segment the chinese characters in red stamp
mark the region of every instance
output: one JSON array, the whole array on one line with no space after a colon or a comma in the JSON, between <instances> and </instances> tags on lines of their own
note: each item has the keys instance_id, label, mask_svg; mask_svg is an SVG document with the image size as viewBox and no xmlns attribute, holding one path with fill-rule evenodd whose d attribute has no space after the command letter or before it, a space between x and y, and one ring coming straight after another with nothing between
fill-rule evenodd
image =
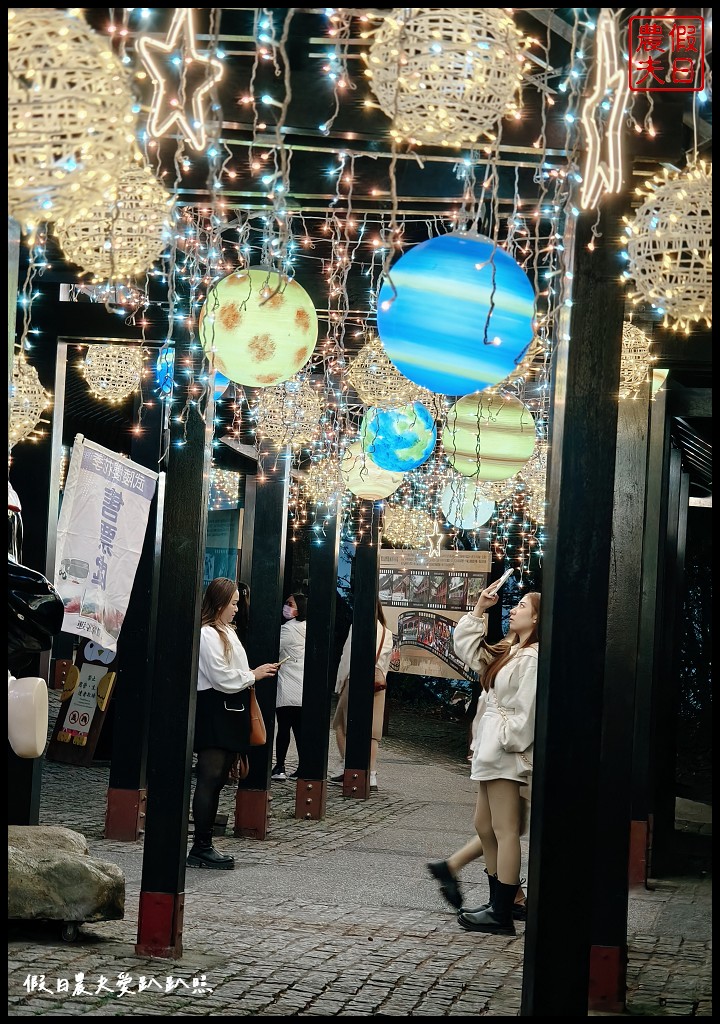
<instances>
[{"instance_id":1,"label":"chinese characters in red stamp","mask_svg":"<svg viewBox=\"0 0 720 1024\"><path fill-rule=\"evenodd\" d=\"M635 92L699 92L704 89L705 66L704 55L705 35L704 18L700 16L679 15L669 16L642 16L631 16L629 23L629 88Z\"/></svg>"}]
</instances>

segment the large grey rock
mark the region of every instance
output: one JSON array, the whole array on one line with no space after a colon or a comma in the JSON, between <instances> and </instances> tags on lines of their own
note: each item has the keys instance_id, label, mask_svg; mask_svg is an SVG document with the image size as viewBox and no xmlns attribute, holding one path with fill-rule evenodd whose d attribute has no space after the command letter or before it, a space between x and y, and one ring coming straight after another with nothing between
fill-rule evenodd
<instances>
[{"instance_id":1,"label":"large grey rock","mask_svg":"<svg viewBox=\"0 0 720 1024\"><path fill-rule=\"evenodd\" d=\"M8 919L84 922L122 919L124 915L125 881L123 873L117 865L89 857L85 839L81 834L61 826L9 826L8 831Z\"/></svg>"}]
</instances>

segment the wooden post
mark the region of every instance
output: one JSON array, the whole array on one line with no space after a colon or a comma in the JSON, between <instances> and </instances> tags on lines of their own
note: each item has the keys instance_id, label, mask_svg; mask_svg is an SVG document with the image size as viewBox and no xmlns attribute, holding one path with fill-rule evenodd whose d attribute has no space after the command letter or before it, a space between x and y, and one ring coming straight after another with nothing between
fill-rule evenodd
<instances>
[{"instance_id":1,"label":"wooden post","mask_svg":"<svg viewBox=\"0 0 720 1024\"><path fill-rule=\"evenodd\" d=\"M296 786L295 818L319 820L325 817L327 790L327 774L331 697L334 690L335 678L333 671L334 637L340 531L337 516L332 516L324 527L324 535L318 541L313 537L310 544L308 601L303 690L301 748L299 752L298 780Z\"/></svg>"},{"instance_id":2,"label":"wooden post","mask_svg":"<svg viewBox=\"0 0 720 1024\"><path fill-rule=\"evenodd\" d=\"M587 1016L592 917L588 900L577 900L577 887L594 848L597 805L617 421L617 406L624 299L619 281L617 239L620 233L619 213L627 200L607 197L600 220L601 242L589 253L595 211L577 217L573 290L569 329L561 321L553 384L554 412L551 445L546 557L544 561L528 887L528 921L526 930L521 1016ZM556 950L563 948L561 978Z\"/></svg>"},{"instance_id":3,"label":"wooden post","mask_svg":"<svg viewBox=\"0 0 720 1024\"><path fill-rule=\"evenodd\" d=\"M379 583L379 534L378 517L371 502L362 502L369 524L357 545L354 564L353 611L352 636L348 701L348 716L343 796L367 799L369 795L369 772L374 691L373 684L376 649L376 612Z\"/></svg>"},{"instance_id":4,"label":"wooden post","mask_svg":"<svg viewBox=\"0 0 720 1024\"><path fill-rule=\"evenodd\" d=\"M645 510L645 487L649 410L649 385L645 385L636 400L619 402L614 504L611 551L607 646L605 666L603 720L597 830L594 848L602 851L602 870L594 873L592 942L590 966L589 1009L621 1013L625 1005L627 952L628 869L632 792L626 783L632 773L636 667L639 623L639 582L642 576L642 540Z\"/></svg>"},{"instance_id":5,"label":"wooden post","mask_svg":"<svg viewBox=\"0 0 720 1024\"><path fill-rule=\"evenodd\" d=\"M197 390L184 374L178 376L170 422L170 444L165 492L161 559L157 603L157 623L148 756L148 798L136 951L138 955L176 958L181 957L187 839L191 782L190 777L198 663L203 557L206 536L213 421L212 396L202 414L197 405ZM189 359L197 374L200 360L185 331L177 330L175 366L186 366ZM185 409L184 422L176 413Z\"/></svg>"},{"instance_id":6,"label":"wooden post","mask_svg":"<svg viewBox=\"0 0 720 1024\"><path fill-rule=\"evenodd\" d=\"M146 814L146 784L147 748L150 719L150 701L154 671L153 660L155 637L159 559L158 519L160 495L165 480L161 477L150 509L146 531L128 608L118 643L119 676L113 699L115 709L112 742L112 754L105 820L105 839L135 842L144 830ZM166 403L157 397L152 403L146 402L140 434L132 436L131 459L156 472L160 459L166 415Z\"/></svg>"},{"instance_id":7,"label":"wooden post","mask_svg":"<svg viewBox=\"0 0 720 1024\"><path fill-rule=\"evenodd\" d=\"M279 655L279 636L284 589L284 574L290 470L290 452L286 449L280 454L268 448L260 451L257 474L250 582L250 605L247 651L250 667L277 660ZM269 780L273 748L277 678L266 678L256 685L256 694L267 729L267 741L265 746L251 749L249 775L239 786L236 796L234 835L262 840L266 838L268 824ZM243 566L246 555L243 549Z\"/></svg>"}]
</instances>

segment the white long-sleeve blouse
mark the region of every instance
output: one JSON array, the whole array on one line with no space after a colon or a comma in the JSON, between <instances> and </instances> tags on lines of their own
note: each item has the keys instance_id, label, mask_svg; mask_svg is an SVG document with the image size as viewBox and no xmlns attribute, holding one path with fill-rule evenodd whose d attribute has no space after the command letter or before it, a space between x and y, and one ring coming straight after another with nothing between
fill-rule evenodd
<instances>
[{"instance_id":1,"label":"white long-sleeve blouse","mask_svg":"<svg viewBox=\"0 0 720 1024\"><path fill-rule=\"evenodd\" d=\"M482 703L483 709L477 721L473 745L472 780L483 781L504 778L526 783L532 770L538 655L536 644L521 648L516 645L509 660L498 672ZM485 634L485 620L470 613L459 620L454 630L453 643L457 655L474 670L482 674L493 657L482 645Z\"/></svg>"},{"instance_id":2,"label":"white long-sleeve blouse","mask_svg":"<svg viewBox=\"0 0 720 1024\"><path fill-rule=\"evenodd\" d=\"M350 673L350 662L352 638L352 626L351 626L343 648L338 670L335 689L335 693L341 693ZM393 646L393 634L391 629L386 626L381 650L376 662L386 676L389 669ZM381 623L377 622L375 654L377 654L383 634L383 627Z\"/></svg>"},{"instance_id":3,"label":"white long-sleeve blouse","mask_svg":"<svg viewBox=\"0 0 720 1024\"><path fill-rule=\"evenodd\" d=\"M243 646L233 629L228 629L227 634L231 647L230 661L227 660L221 637L213 626L206 625L201 628L200 639L197 687L198 691L213 689L226 693L235 693L254 685L256 680L249 666L247 655Z\"/></svg>"}]
</instances>

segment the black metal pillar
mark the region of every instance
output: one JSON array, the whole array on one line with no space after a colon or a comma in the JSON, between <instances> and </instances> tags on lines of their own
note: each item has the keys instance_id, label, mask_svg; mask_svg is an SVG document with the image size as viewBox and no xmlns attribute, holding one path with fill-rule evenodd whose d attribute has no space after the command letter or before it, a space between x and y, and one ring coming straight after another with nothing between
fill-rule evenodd
<instances>
[{"instance_id":1,"label":"black metal pillar","mask_svg":"<svg viewBox=\"0 0 720 1024\"><path fill-rule=\"evenodd\" d=\"M358 541L354 562L353 617L348 702L348 713L343 796L367 799L369 795L369 772L374 692L373 685L376 650L376 613L379 584L379 556L380 550L378 517L371 502L363 502L363 516L370 522Z\"/></svg>"},{"instance_id":2,"label":"black metal pillar","mask_svg":"<svg viewBox=\"0 0 720 1024\"><path fill-rule=\"evenodd\" d=\"M250 607L247 652L251 668L278 659L281 612L284 595L284 574L290 470L290 454L288 448L279 454L269 448L260 450L257 470L250 584ZM267 730L267 743L250 751L250 773L239 786L236 797L234 835L263 840L267 836L269 799L269 780L273 747L277 682L275 676L259 681L256 687L256 694ZM242 566L245 572L246 553L243 548Z\"/></svg>"},{"instance_id":3,"label":"black metal pillar","mask_svg":"<svg viewBox=\"0 0 720 1024\"><path fill-rule=\"evenodd\" d=\"M140 955L176 958L182 955L182 933L193 732L196 697L204 546L206 538L213 415L212 396L203 414L197 403L197 388L184 373L178 377L170 423L170 445L167 470L157 608L157 621L148 756L148 798L136 952ZM187 333L177 330L175 365L200 369L196 345L191 347Z\"/></svg>"},{"instance_id":4,"label":"black metal pillar","mask_svg":"<svg viewBox=\"0 0 720 1024\"><path fill-rule=\"evenodd\" d=\"M327 794L327 774L331 697L334 689L335 677L333 673L334 637L340 529L337 515L327 522L323 536L318 540L313 536L310 543L308 600L303 692L301 748L299 752L298 780L296 786L295 818L318 820L324 818Z\"/></svg>"},{"instance_id":5,"label":"black metal pillar","mask_svg":"<svg viewBox=\"0 0 720 1024\"><path fill-rule=\"evenodd\" d=\"M113 698L114 712L111 765L105 819L105 839L134 842L144 830L146 811L146 784L147 748L150 720L150 702L154 670L153 659L154 652L160 546L161 540L158 528L158 518L164 483L161 477L150 509L146 531L127 612L118 644L119 675ZM145 402L139 432L134 434L131 446L131 458L140 465L157 472L161 455L166 415L165 402L159 398ZM134 420L138 415L139 398L136 402Z\"/></svg>"},{"instance_id":6,"label":"black metal pillar","mask_svg":"<svg viewBox=\"0 0 720 1024\"><path fill-rule=\"evenodd\" d=\"M580 215L577 219L573 292L569 331L561 321L553 386L554 406L549 488L548 543L544 562L528 888L528 922L526 931L521 1016L587 1016L592 913L587 902L571 899L575 884L594 870L595 829L599 767L617 421L617 403L624 301L619 279L618 237L620 233L619 214L625 198L607 201L600 221L601 243L588 252L595 212ZM560 946L563 950L561 975L557 955Z\"/></svg>"},{"instance_id":7,"label":"black metal pillar","mask_svg":"<svg viewBox=\"0 0 720 1024\"><path fill-rule=\"evenodd\" d=\"M593 876L593 912L589 999L590 1009L621 1013L625 1006L627 951L628 868L632 793L626 782L632 774L635 683L640 607L639 581L642 574L642 544L645 509L645 480L647 456L649 385L645 385L636 400L619 403L609 594L607 646L605 668L600 777L595 848L603 850L602 869Z\"/></svg>"}]
</instances>

